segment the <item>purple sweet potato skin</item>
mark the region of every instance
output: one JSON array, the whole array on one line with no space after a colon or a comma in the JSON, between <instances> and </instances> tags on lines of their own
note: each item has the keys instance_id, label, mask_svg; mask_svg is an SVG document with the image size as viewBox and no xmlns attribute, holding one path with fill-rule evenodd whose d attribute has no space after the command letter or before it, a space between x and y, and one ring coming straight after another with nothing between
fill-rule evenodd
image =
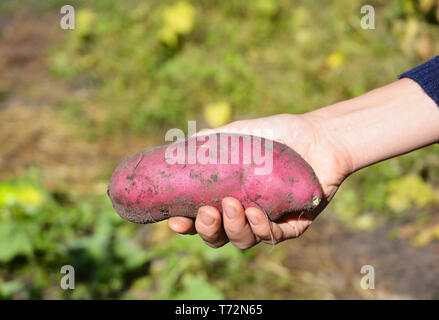
<instances>
[{"instance_id":1,"label":"purple sweet potato skin","mask_svg":"<svg viewBox=\"0 0 439 320\"><path fill-rule=\"evenodd\" d=\"M249 144L240 143L239 148L240 158L237 164L205 164L195 163L169 164L166 160L166 145L143 151L128 158L120 164L113 174L108 190L108 194L115 209L122 218L137 223L153 223L176 216L195 218L199 207L206 205L214 206L221 212L221 200L225 197L230 196L240 200L244 208L251 207L258 207L263 209L272 221L278 220L287 213L295 212L299 213L312 210L319 204L322 198L322 190L318 180L312 168L300 155L286 145L273 141L272 148L266 148L262 137L262 152L273 157L273 168L270 174L260 175L255 174L255 163L245 164L241 156L246 152L252 152L253 142ZM196 148L197 152L205 141L196 141ZM188 148L188 140L181 142ZM218 143L218 155L221 148ZM235 148L232 152L239 152ZM231 146L228 151L232 151Z\"/></svg>"}]
</instances>

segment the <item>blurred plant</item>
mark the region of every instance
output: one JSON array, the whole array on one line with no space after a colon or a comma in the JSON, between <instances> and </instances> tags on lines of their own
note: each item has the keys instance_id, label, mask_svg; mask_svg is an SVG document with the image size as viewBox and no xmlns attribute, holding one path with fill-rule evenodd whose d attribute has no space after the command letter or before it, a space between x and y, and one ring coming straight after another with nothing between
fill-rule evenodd
<instances>
[{"instance_id":1,"label":"blurred plant","mask_svg":"<svg viewBox=\"0 0 439 320\"><path fill-rule=\"evenodd\" d=\"M204 109L204 116L206 121L210 127L218 127L230 122L231 118L231 108L229 104L225 102L220 102L216 103L208 104Z\"/></svg>"},{"instance_id":2,"label":"blurred plant","mask_svg":"<svg viewBox=\"0 0 439 320\"><path fill-rule=\"evenodd\" d=\"M179 2L171 6L166 7L163 14L164 26L160 29L159 33L159 37L162 42L171 47L176 47L179 42L179 37L189 34L192 31L194 22L195 11L194 7L190 4L186 2Z\"/></svg>"},{"instance_id":3,"label":"blurred plant","mask_svg":"<svg viewBox=\"0 0 439 320\"><path fill-rule=\"evenodd\" d=\"M122 220L114 211L105 195L54 195L48 192L41 183L38 171L32 170L23 178L0 182L0 298L32 299L51 298L89 299L94 298L221 299L234 296L267 297L276 293L269 290L255 291L254 287L263 279L277 278L272 270L262 268L254 262L258 250L241 251L230 245L213 251L198 237L172 235L165 223L152 226L139 226ZM75 268L75 290L62 290L59 284L61 279L60 268L67 263ZM289 288L294 282L289 277L287 282L279 285ZM256 268L259 276L255 278Z\"/></svg>"},{"instance_id":4,"label":"blurred plant","mask_svg":"<svg viewBox=\"0 0 439 320\"><path fill-rule=\"evenodd\" d=\"M79 37L85 37L91 34L93 27L93 23L96 18L96 14L91 10L87 8L82 9L78 10L76 17L77 24L76 31L77 32Z\"/></svg>"},{"instance_id":5,"label":"blurred plant","mask_svg":"<svg viewBox=\"0 0 439 320\"><path fill-rule=\"evenodd\" d=\"M285 112L298 113L363 93L367 90L394 79L397 73L409 67L411 63L400 53L400 44L388 35L391 28L411 52L413 41L420 55L429 55L434 49L434 34L429 31L433 28L421 28L422 41L407 38L409 34L418 34L419 27L409 27L417 32L407 32L406 21L399 18L402 11L393 3L383 6L390 21L371 33L361 30L356 20L334 19L334 17L357 17L358 8L350 2L324 5L306 2L299 2L263 0L242 4L229 0L217 5L201 3L195 0L184 2L165 2L154 0L147 3L136 0L129 5L111 0L104 6L99 1L78 9L78 32L68 33L65 42L50 55L50 63L55 74L68 78L77 86L91 89L86 97L75 97L78 107L78 116L70 120L85 128L93 128L93 135L98 137L110 134L149 134L165 127L183 127L186 120L199 120L207 101L226 101L233 106L233 115L239 119ZM340 71L348 69L349 73L340 78ZM376 64L375 56L380 56L380 64ZM346 26L352 26L356 32L352 32ZM323 32L321 26L326 26L327 31ZM407 26L415 26L410 21Z\"/></svg>"},{"instance_id":6,"label":"blurred plant","mask_svg":"<svg viewBox=\"0 0 439 320\"><path fill-rule=\"evenodd\" d=\"M326 62L327 66L331 69L335 69L339 67L343 64L344 60L345 59L343 54L339 52L333 52L326 58Z\"/></svg>"},{"instance_id":7,"label":"blurred plant","mask_svg":"<svg viewBox=\"0 0 439 320\"><path fill-rule=\"evenodd\" d=\"M275 15L279 13L280 5L279 1L273 0L256 0L254 8L256 12L262 15L270 17L274 17Z\"/></svg>"},{"instance_id":8,"label":"blurred plant","mask_svg":"<svg viewBox=\"0 0 439 320\"><path fill-rule=\"evenodd\" d=\"M434 21L439 22L439 1L437 0L419 0L418 3L419 10L426 16L426 18Z\"/></svg>"},{"instance_id":9,"label":"blurred plant","mask_svg":"<svg viewBox=\"0 0 439 320\"><path fill-rule=\"evenodd\" d=\"M102 144L108 144L109 134L125 141L137 135L150 141L154 136L158 143L164 142L160 133L171 127L185 127L188 119L204 120L209 126L216 127L236 118L250 118L285 112L300 113L360 94L396 79L397 75L439 52L439 36L437 20L437 0L416 0L374 1L380 17L376 31L361 30L359 22L360 2L347 0L328 2L298 0L208 1L133 0L128 2L108 0L88 2L77 1L77 30L62 34L66 37L48 56L48 62L54 74L71 86L71 94L59 108L65 111L67 120L86 136L91 135ZM197 237L171 235L164 224L137 226L120 220L104 195L82 194L48 189L33 173L28 176L0 182L0 298L7 298L242 298L295 298L295 279L283 265L285 250L264 251L264 247L242 252L228 245L218 250L211 250ZM437 211L437 190L439 186L439 157L436 145L362 170L346 181L330 206L345 225L355 229L369 230L387 222L404 223L398 233L418 246L437 240L437 222L431 212ZM59 269L64 263L77 267L77 284L75 291L61 291ZM33 3L59 9L60 0ZM113 167L112 160L100 158L102 166ZM8 8L20 6L17 1L8 1ZM86 185L95 181L82 181Z\"/></svg>"},{"instance_id":10,"label":"blurred plant","mask_svg":"<svg viewBox=\"0 0 439 320\"><path fill-rule=\"evenodd\" d=\"M439 35L437 22L430 14L438 8L435 0L418 1L414 0L378 1L375 8L382 18L377 29L372 32L360 29L358 15L359 3L344 1L324 5L306 1L282 1L260 0L247 3L224 1L219 4L206 4L195 1L167 3L152 0L143 14L135 17L123 6L117 11L118 19L114 19L114 8L104 10L94 22L96 29L85 39L77 40L78 46L66 45L56 56L65 56L67 74L71 69L92 76L100 103L106 105L107 119L93 128L106 128L113 133L151 130L159 124L163 126L180 126L184 121L202 116L209 126L216 127L232 120L232 105L234 118L248 118L284 112L299 113L340 100L356 96L385 83L395 80L398 74L439 52ZM423 211L425 196L430 200L432 187L439 184L437 169L439 159L431 151L419 152L374 166L356 174L338 194L333 207L342 221L354 229L372 229L389 220L405 220L412 207ZM155 30L164 37L161 41L167 45L157 45L154 35L150 30ZM183 35L186 44L177 51L175 46ZM123 37L124 44L116 43L114 39ZM412 180L407 174L415 175L423 179ZM193 26L197 11L197 28ZM85 109L85 117L92 117ZM218 101L209 105L205 101Z\"/></svg>"},{"instance_id":11,"label":"blurred plant","mask_svg":"<svg viewBox=\"0 0 439 320\"><path fill-rule=\"evenodd\" d=\"M417 206L419 208L424 208L429 205L433 205L438 203L438 197L436 192L418 176L411 175L413 176L405 176L399 179L392 181L388 184L387 206L395 213L401 212L409 209L413 206Z\"/></svg>"},{"instance_id":12,"label":"blurred plant","mask_svg":"<svg viewBox=\"0 0 439 320\"><path fill-rule=\"evenodd\" d=\"M433 29L436 29L439 22L439 1L435 0L402 0L394 2L394 4L388 12L389 18L392 19L392 31L396 37L400 40L401 46L407 56L417 55L420 59L425 60L431 58L437 50L438 47L435 44L434 37L431 32L431 25L436 25Z\"/></svg>"},{"instance_id":13,"label":"blurred plant","mask_svg":"<svg viewBox=\"0 0 439 320\"><path fill-rule=\"evenodd\" d=\"M0 184L0 280L0 292L3 298L41 298L52 291L56 293L54 297L72 297L79 298L102 297L113 297L122 287L122 279L145 265L148 257L127 235L128 228L122 226L117 229L113 228L122 222L114 213L108 202L99 197L90 200L90 202L79 201L73 206L59 203L42 186L37 177L30 175L26 179L5 181ZM64 291L59 287L60 269L63 264L71 264L75 266L78 291ZM112 268L104 268L104 264L112 264ZM82 286L87 286L87 291L80 290Z\"/></svg>"}]
</instances>

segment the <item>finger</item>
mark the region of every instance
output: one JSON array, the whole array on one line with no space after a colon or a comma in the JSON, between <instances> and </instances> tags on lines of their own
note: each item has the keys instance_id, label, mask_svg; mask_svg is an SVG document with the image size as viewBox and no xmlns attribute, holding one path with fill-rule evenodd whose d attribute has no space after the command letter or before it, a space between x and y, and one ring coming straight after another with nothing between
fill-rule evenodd
<instances>
[{"instance_id":1,"label":"finger","mask_svg":"<svg viewBox=\"0 0 439 320\"><path fill-rule=\"evenodd\" d=\"M212 247L217 248L222 246L228 242L228 239L226 235L222 226L222 222L221 215L218 210L214 207L208 206L204 206L199 209L197 217L195 221L195 227L200 237L204 240L206 244Z\"/></svg>"},{"instance_id":2,"label":"finger","mask_svg":"<svg viewBox=\"0 0 439 320\"><path fill-rule=\"evenodd\" d=\"M177 233L184 234L195 234L196 232L194 222L192 219L184 217L172 217L168 219L168 227L173 231Z\"/></svg>"},{"instance_id":3,"label":"finger","mask_svg":"<svg viewBox=\"0 0 439 320\"><path fill-rule=\"evenodd\" d=\"M310 225L312 222L312 220L306 217L294 215L294 216L289 217L285 217L279 225L279 226L282 230L285 238L287 239L296 238L303 234Z\"/></svg>"},{"instance_id":4,"label":"finger","mask_svg":"<svg viewBox=\"0 0 439 320\"><path fill-rule=\"evenodd\" d=\"M246 209L245 213L248 221L250 222L250 226L254 234L265 243L274 244L281 242L284 238L283 231L280 226L275 223L271 222L266 215L261 209L255 207L251 207Z\"/></svg>"},{"instance_id":5,"label":"finger","mask_svg":"<svg viewBox=\"0 0 439 320\"><path fill-rule=\"evenodd\" d=\"M203 129L199 131L190 136L191 138L197 136L203 136L212 134L216 132L215 130L211 129Z\"/></svg>"},{"instance_id":6,"label":"finger","mask_svg":"<svg viewBox=\"0 0 439 320\"><path fill-rule=\"evenodd\" d=\"M251 134L250 130L248 128L242 127L241 122L239 121L235 121L220 127L207 129L202 129L191 136L191 137L198 136L203 136L210 135L216 133L232 133L247 134Z\"/></svg>"},{"instance_id":7,"label":"finger","mask_svg":"<svg viewBox=\"0 0 439 320\"><path fill-rule=\"evenodd\" d=\"M241 135L254 135L257 131L251 124L249 127L249 121L243 120L238 120L240 121L235 121L220 127L215 128L214 130L219 133L233 133ZM260 125L255 127L258 128L262 126Z\"/></svg>"},{"instance_id":8,"label":"finger","mask_svg":"<svg viewBox=\"0 0 439 320\"><path fill-rule=\"evenodd\" d=\"M245 215L244 209L241 204L237 199L231 197L227 197L222 200L223 216L224 229L231 243L236 247L240 249L246 249L251 247L258 243L258 239L254 235Z\"/></svg>"}]
</instances>

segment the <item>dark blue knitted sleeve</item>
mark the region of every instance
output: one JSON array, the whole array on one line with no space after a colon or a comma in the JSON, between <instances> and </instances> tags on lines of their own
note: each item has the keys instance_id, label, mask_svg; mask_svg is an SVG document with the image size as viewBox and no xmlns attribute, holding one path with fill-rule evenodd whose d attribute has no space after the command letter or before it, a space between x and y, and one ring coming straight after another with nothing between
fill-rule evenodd
<instances>
[{"instance_id":1,"label":"dark blue knitted sleeve","mask_svg":"<svg viewBox=\"0 0 439 320\"><path fill-rule=\"evenodd\" d=\"M409 78L413 80L419 84L423 89L436 103L439 107L439 55L431 60L423 64L400 75L398 79L405 78Z\"/></svg>"}]
</instances>

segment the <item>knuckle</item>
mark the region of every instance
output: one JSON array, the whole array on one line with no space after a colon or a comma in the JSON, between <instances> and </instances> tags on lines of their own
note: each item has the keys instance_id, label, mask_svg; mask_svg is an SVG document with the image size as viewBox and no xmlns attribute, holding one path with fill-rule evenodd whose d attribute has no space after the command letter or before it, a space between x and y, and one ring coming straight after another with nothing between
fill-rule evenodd
<instances>
[{"instance_id":1,"label":"knuckle","mask_svg":"<svg viewBox=\"0 0 439 320\"><path fill-rule=\"evenodd\" d=\"M210 243L214 243L218 241L219 240L219 236L216 234L211 234L199 233L200 237L206 242Z\"/></svg>"},{"instance_id":2,"label":"knuckle","mask_svg":"<svg viewBox=\"0 0 439 320\"><path fill-rule=\"evenodd\" d=\"M227 233L233 235L233 236L237 236L242 235L246 228L246 225L247 224L236 221L237 222L226 222L224 223L224 227Z\"/></svg>"},{"instance_id":3,"label":"knuckle","mask_svg":"<svg viewBox=\"0 0 439 320\"><path fill-rule=\"evenodd\" d=\"M257 235L260 239L264 241L268 241L272 242L273 239L274 241L274 234L273 237L271 235L269 231L264 231L262 232L258 232Z\"/></svg>"},{"instance_id":4,"label":"knuckle","mask_svg":"<svg viewBox=\"0 0 439 320\"><path fill-rule=\"evenodd\" d=\"M205 242L209 247L214 248L219 248L223 246L228 242L226 241L219 241L213 242L205 241Z\"/></svg>"},{"instance_id":5,"label":"knuckle","mask_svg":"<svg viewBox=\"0 0 439 320\"><path fill-rule=\"evenodd\" d=\"M226 225L226 230L227 234L233 237L236 237L242 234L243 228L242 226L228 225L227 227Z\"/></svg>"},{"instance_id":6,"label":"knuckle","mask_svg":"<svg viewBox=\"0 0 439 320\"><path fill-rule=\"evenodd\" d=\"M249 249L249 248L253 247L254 243L250 243L234 242L236 243L231 243L237 248L243 250Z\"/></svg>"},{"instance_id":7,"label":"knuckle","mask_svg":"<svg viewBox=\"0 0 439 320\"><path fill-rule=\"evenodd\" d=\"M282 243L282 240L274 238L273 239L269 238L269 239L262 240L262 242L263 242L270 245L275 245L280 243L281 241Z\"/></svg>"}]
</instances>

